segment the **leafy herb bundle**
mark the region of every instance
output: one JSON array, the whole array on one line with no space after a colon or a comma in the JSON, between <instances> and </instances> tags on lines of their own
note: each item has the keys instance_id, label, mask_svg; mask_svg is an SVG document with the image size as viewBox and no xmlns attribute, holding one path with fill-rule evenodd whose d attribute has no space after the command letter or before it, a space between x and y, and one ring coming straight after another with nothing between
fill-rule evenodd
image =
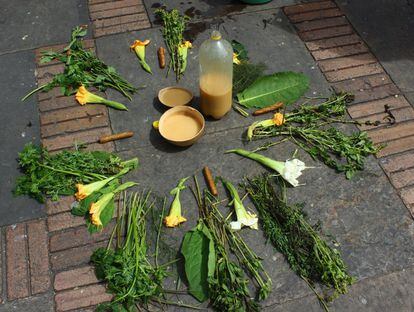
<instances>
[{"instance_id":1,"label":"leafy herb bundle","mask_svg":"<svg viewBox=\"0 0 414 312\"><path fill-rule=\"evenodd\" d=\"M185 15L181 15L177 9L174 9L168 12L164 9L157 9L154 14L158 15L161 19L163 24L162 32L164 39L166 45L171 58L168 69L167 76L171 67L176 74L176 80L178 81L181 77L183 73L184 65L185 61L182 56L179 52L179 46L184 43L184 38L183 34L190 17Z\"/></svg>"},{"instance_id":2,"label":"leafy herb bundle","mask_svg":"<svg viewBox=\"0 0 414 312\"><path fill-rule=\"evenodd\" d=\"M335 124L359 124L359 122L346 119L346 104L353 100L352 94L342 93L337 95L333 95L324 102L318 105L302 105L292 111L284 115L284 123L281 125L277 125L271 120L267 120L253 123L249 128L247 134L248 139L259 139L277 136L287 136L290 140L298 145L312 156L312 158L321 160L328 166L335 169L340 172L344 172L349 180L359 170L363 170L366 156L377 153L382 147L374 145L365 132L355 132L349 135L332 126Z\"/></svg>"},{"instance_id":3,"label":"leafy herb bundle","mask_svg":"<svg viewBox=\"0 0 414 312\"><path fill-rule=\"evenodd\" d=\"M266 65L262 63L256 64L250 63L247 51L243 44L233 39L231 43L233 50L240 62L240 64L233 64L233 94L234 96L241 92L251 85L254 81L263 75L266 68Z\"/></svg>"},{"instance_id":4,"label":"leafy herb bundle","mask_svg":"<svg viewBox=\"0 0 414 312\"><path fill-rule=\"evenodd\" d=\"M251 198L259 214L263 229L265 234L268 239L285 257L293 271L306 281L314 291L323 306L327 310L326 301L332 300L339 294L343 294L347 292L347 286L352 284L356 280L350 276L338 250L332 248L319 236L317 226L313 226L306 220L306 216L302 210L300 205L288 205L285 196L285 187L282 180L277 180L278 184L272 182L272 176L264 175L252 179L248 179L245 185L246 190ZM320 283L333 290L333 294L329 298L325 298L317 294L314 287L315 283ZM274 187L279 187L278 191Z\"/></svg>"},{"instance_id":5,"label":"leafy herb bundle","mask_svg":"<svg viewBox=\"0 0 414 312\"><path fill-rule=\"evenodd\" d=\"M150 192L141 194L135 193L124 199L121 214L114 229L109 242L107 248L99 248L95 250L91 258L92 263L94 264L97 277L103 280L107 283L108 291L115 295L112 302L99 305L96 311L136 311L136 305L141 304L145 306L152 300L159 302L163 301L162 296L164 292L162 286L163 282L167 275L165 267L151 264L148 254L146 224L146 220L148 213L153 207L153 203L149 202ZM116 233L118 235L115 250L111 249L112 241ZM125 237L121 239L122 233L125 233ZM157 253L158 247L155 248Z\"/></svg>"},{"instance_id":6,"label":"leafy herb bundle","mask_svg":"<svg viewBox=\"0 0 414 312\"><path fill-rule=\"evenodd\" d=\"M259 311L259 305L257 301L252 299L248 287L249 282L246 277L245 272L255 280L259 290L256 300L264 300L271 291L271 280L262 265L261 260L248 246L242 239L239 234L232 231L227 221L218 210L218 200L206 190L202 195L195 177L196 190L194 191L199 208L200 219L197 227L185 235L181 252L184 256L186 261L185 265L187 278L190 284L189 289L191 294L201 301L210 298L213 308L219 311Z\"/></svg>"},{"instance_id":7,"label":"leafy herb bundle","mask_svg":"<svg viewBox=\"0 0 414 312\"><path fill-rule=\"evenodd\" d=\"M53 200L57 200L60 195L73 195L76 189L75 186L78 183L88 183L93 181L105 179L108 176L112 176L119 173L122 169L128 167L135 168L137 165L137 159L132 159L124 162L117 156L113 154L101 151L85 152L77 150L73 151L65 151L52 155L46 150L39 146L36 146L30 143L26 145L22 152L19 153L19 165L24 174L17 179L14 191L14 195L27 195L43 203L46 196L50 196Z\"/></svg>"},{"instance_id":8,"label":"leafy herb bundle","mask_svg":"<svg viewBox=\"0 0 414 312\"><path fill-rule=\"evenodd\" d=\"M42 53L41 63L46 63L55 60L57 60L65 64L64 72L55 75L51 81L33 90L25 96L22 100L23 101L38 91L48 92L55 87L61 87L62 93L67 96L76 93L77 89L82 85L86 87L94 87L101 91L105 91L108 88L115 89L131 100L131 95L138 90L118 74L115 68L107 65L98 58L90 51L83 48L82 41L83 37L87 34L86 26L77 26L72 30L70 44L60 52L47 51Z\"/></svg>"}]
</instances>

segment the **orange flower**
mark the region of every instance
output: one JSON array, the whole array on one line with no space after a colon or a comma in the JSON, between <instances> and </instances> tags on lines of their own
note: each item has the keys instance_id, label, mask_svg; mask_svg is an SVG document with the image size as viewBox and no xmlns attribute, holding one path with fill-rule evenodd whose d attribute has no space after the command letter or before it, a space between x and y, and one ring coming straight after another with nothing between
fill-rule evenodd
<instances>
[{"instance_id":1,"label":"orange flower","mask_svg":"<svg viewBox=\"0 0 414 312\"><path fill-rule=\"evenodd\" d=\"M283 114L281 113L275 113L272 120L273 120L273 121L276 126L280 126L284 124L285 123L285 119Z\"/></svg>"}]
</instances>

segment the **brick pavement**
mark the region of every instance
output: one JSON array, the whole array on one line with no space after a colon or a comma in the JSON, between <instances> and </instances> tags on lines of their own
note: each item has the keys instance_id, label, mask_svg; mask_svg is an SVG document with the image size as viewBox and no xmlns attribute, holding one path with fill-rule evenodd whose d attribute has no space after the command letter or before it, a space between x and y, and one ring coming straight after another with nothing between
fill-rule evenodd
<instances>
[{"instance_id":1,"label":"brick pavement","mask_svg":"<svg viewBox=\"0 0 414 312\"><path fill-rule=\"evenodd\" d=\"M386 143L387 147L378 154L380 164L413 215L414 208L414 110L353 28L342 12L333 1L320 1L283 8L284 12L295 26L300 37L335 90L354 92L356 101L347 109L351 117L358 120L382 120L387 115L383 106L388 105L396 124L390 126L361 126L376 143ZM46 206L47 218L7 226L3 231L0 240L5 247L6 254L4 258L6 270L0 272L6 279L3 301L11 301L44 293L54 293L54 311L92 311L94 306L112 298L105 291L105 287L96 278L88 259L95 248L106 246L113 224L100 233L89 235L82 218L75 217L70 214L70 206L75 198L68 196L57 202L47 201ZM52 152L73 147L73 142L86 143L89 149L116 150L113 143L102 145L95 143L100 135L112 133L107 107L95 105L80 107L72 97L63 97L57 88L50 92L37 94L40 119L42 144ZM88 0L94 38L112 34L151 27L144 5L140 0ZM35 52L37 82L41 84L47 82L54 74L63 70L63 66L56 63L40 64L40 52L44 50L61 49L64 45L39 48ZM95 49L94 39L84 41L87 48Z\"/></svg>"},{"instance_id":2,"label":"brick pavement","mask_svg":"<svg viewBox=\"0 0 414 312\"><path fill-rule=\"evenodd\" d=\"M284 11L297 30L299 36L304 42L309 51L317 62L326 79L330 82L335 91L349 91L355 95L355 101L348 107L348 112L351 117L362 122L369 120L382 122L379 126L360 125L360 129L366 131L371 139L376 143L386 144L385 148L379 152L377 156L383 169L390 179L392 185L396 188L411 214L414 218L414 109L407 100L366 45L341 11L333 1L320 1L316 2L285 7ZM394 124L390 125L384 121L389 117L393 118Z\"/></svg>"}]
</instances>

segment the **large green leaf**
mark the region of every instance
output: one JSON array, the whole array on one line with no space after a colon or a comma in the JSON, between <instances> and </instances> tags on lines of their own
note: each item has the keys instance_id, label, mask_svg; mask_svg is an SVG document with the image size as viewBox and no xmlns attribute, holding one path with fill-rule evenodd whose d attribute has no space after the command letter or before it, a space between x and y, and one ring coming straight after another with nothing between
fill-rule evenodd
<instances>
[{"instance_id":1,"label":"large green leaf","mask_svg":"<svg viewBox=\"0 0 414 312\"><path fill-rule=\"evenodd\" d=\"M238 102L242 105L249 108L253 107L260 108L266 107L277 102L282 102L286 105L292 104L300 98L309 88L309 78L302 73L290 72L280 72L271 75L260 77L251 85L243 91L237 94Z\"/></svg>"},{"instance_id":2,"label":"large green leaf","mask_svg":"<svg viewBox=\"0 0 414 312\"><path fill-rule=\"evenodd\" d=\"M204 225L205 224L201 223L196 227L185 234L181 250L185 260L185 271L189 286L189 293L193 295L198 301L203 302L208 299L208 276L214 273L215 263L215 252L211 255L211 242L212 244L211 236L207 229L203 229ZM214 248L214 242L212 246Z\"/></svg>"}]
</instances>

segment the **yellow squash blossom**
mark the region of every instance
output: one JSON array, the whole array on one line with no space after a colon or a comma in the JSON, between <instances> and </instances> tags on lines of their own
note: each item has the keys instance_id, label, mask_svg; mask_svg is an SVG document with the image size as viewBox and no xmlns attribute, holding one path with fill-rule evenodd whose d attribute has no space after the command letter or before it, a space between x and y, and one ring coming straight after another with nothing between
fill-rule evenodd
<instances>
[{"instance_id":1,"label":"yellow squash blossom","mask_svg":"<svg viewBox=\"0 0 414 312\"><path fill-rule=\"evenodd\" d=\"M168 227L175 227L179 225L181 223L187 221L187 219L182 216L181 213L181 205L179 197L180 193L180 191L186 188L184 184L188 177L181 179L178 184L170 193L171 195L175 195L175 197L173 201L171 206L169 215L164 218L164 224Z\"/></svg>"},{"instance_id":2,"label":"yellow squash blossom","mask_svg":"<svg viewBox=\"0 0 414 312\"><path fill-rule=\"evenodd\" d=\"M101 189L108 183L116 177L117 176L115 176L103 180L94 182L86 185L80 184L76 184L77 191L75 194L75 196L78 201L82 200L90 195L95 192L100 190Z\"/></svg>"},{"instance_id":3,"label":"yellow squash blossom","mask_svg":"<svg viewBox=\"0 0 414 312\"><path fill-rule=\"evenodd\" d=\"M241 63L240 59L238 58L238 54L233 52L233 64L240 65Z\"/></svg>"},{"instance_id":4,"label":"yellow squash blossom","mask_svg":"<svg viewBox=\"0 0 414 312\"><path fill-rule=\"evenodd\" d=\"M137 40L136 39L130 47L131 50L134 50L139 60L140 64L145 71L152 74L152 72L150 66L146 63L145 58L145 47L151 42L148 39L143 41Z\"/></svg>"},{"instance_id":5,"label":"yellow squash blossom","mask_svg":"<svg viewBox=\"0 0 414 312\"><path fill-rule=\"evenodd\" d=\"M78 90L75 96L76 99L80 105L84 105L90 103L103 104L116 109L121 110L128 110L126 106L118 102L108 100L101 97L90 92L82 85L78 88Z\"/></svg>"},{"instance_id":6,"label":"yellow squash blossom","mask_svg":"<svg viewBox=\"0 0 414 312\"><path fill-rule=\"evenodd\" d=\"M269 119L261 121L254 122L247 130L247 137L250 141L252 139L254 130L257 128L266 128L274 126L280 126L282 125L287 121L282 113L275 113L272 119Z\"/></svg>"},{"instance_id":7,"label":"yellow squash blossom","mask_svg":"<svg viewBox=\"0 0 414 312\"><path fill-rule=\"evenodd\" d=\"M181 59L182 64L181 66L180 73L182 74L185 70L187 65L187 61L188 49L191 48L192 48L192 44L190 41L186 41L178 46L178 54Z\"/></svg>"},{"instance_id":8,"label":"yellow squash blossom","mask_svg":"<svg viewBox=\"0 0 414 312\"><path fill-rule=\"evenodd\" d=\"M92 224L96 225L97 226L102 226L101 215L101 214L104 209L110 202L113 198L114 197L114 193L112 192L108 192L110 193L105 194L96 202L91 204L89 211L90 217Z\"/></svg>"}]
</instances>

